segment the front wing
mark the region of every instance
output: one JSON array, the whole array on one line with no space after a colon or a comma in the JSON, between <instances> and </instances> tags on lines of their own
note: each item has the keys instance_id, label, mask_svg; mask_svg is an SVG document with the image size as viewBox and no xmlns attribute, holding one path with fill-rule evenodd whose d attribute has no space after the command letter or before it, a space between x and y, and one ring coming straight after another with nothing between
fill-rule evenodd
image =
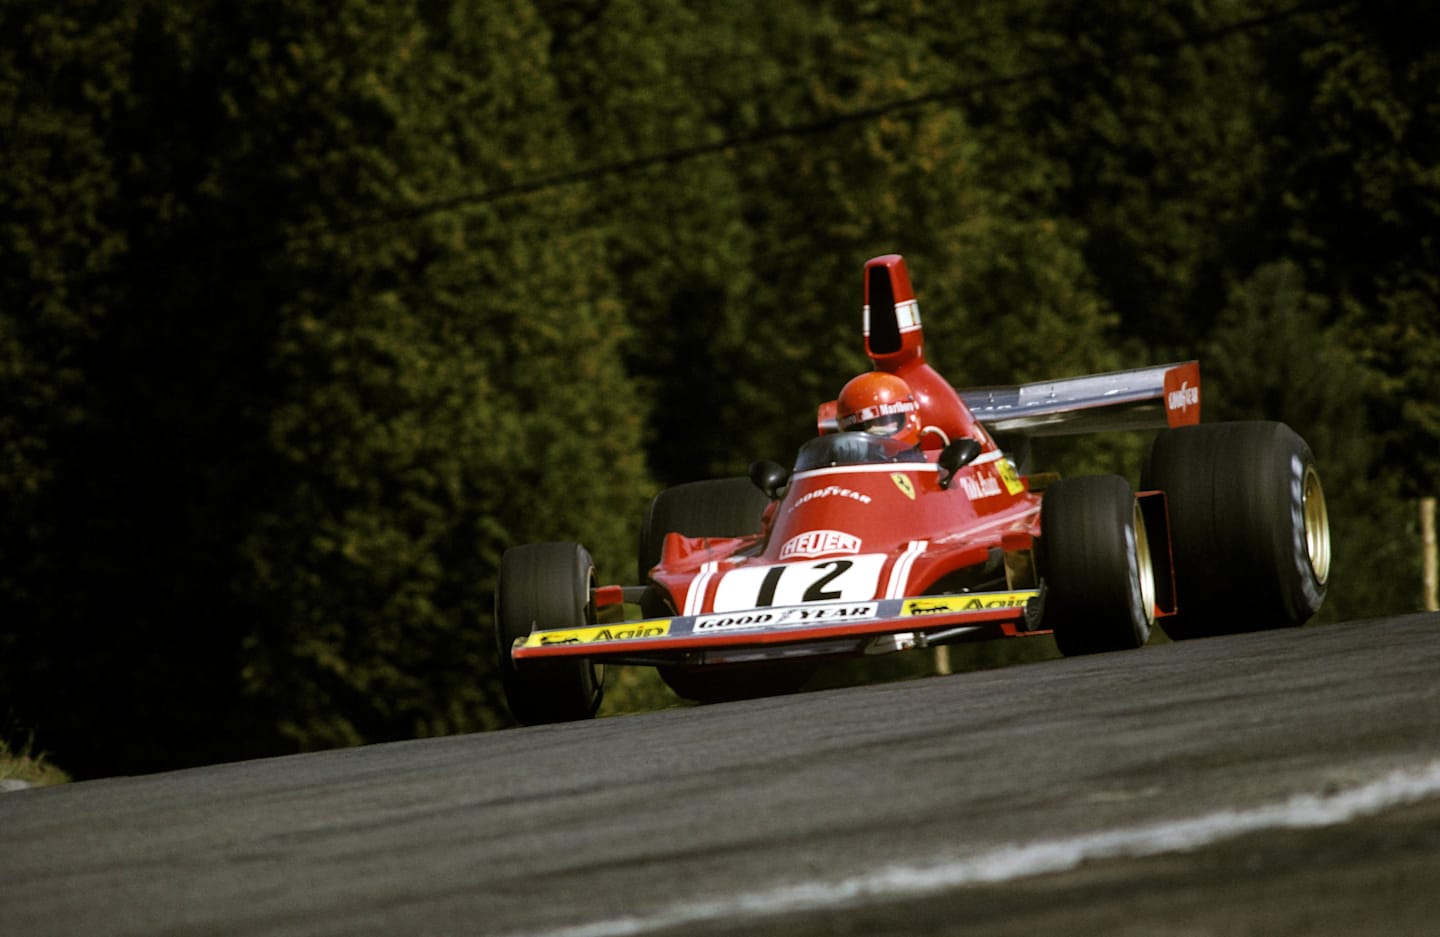
<instances>
[{"instance_id":1,"label":"front wing","mask_svg":"<svg viewBox=\"0 0 1440 937\"><path fill-rule=\"evenodd\" d=\"M516 662L567 657L603 658L618 663L659 664L731 663L771 658L832 654L875 653L992 637L1013 636L1040 631L1041 593L1032 589L1002 592L954 594L851 602L816 603L604 624L583 627L535 631L516 642L511 655Z\"/></svg>"}]
</instances>

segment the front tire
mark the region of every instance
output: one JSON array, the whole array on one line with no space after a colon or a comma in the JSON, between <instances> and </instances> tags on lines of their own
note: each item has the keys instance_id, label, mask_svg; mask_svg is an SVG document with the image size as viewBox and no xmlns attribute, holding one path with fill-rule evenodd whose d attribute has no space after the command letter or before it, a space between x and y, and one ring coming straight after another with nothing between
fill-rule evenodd
<instances>
[{"instance_id":1,"label":"front tire","mask_svg":"<svg viewBox=\"0 0 1440 937\"><path fill-rule=\"evenodd\" d=\"M1161 432L1153 444L1142 485L1167 492L1175 565L1177 614L1161 622L1166 634L1177 640L1301 625L1318 611L1326 594L1331 562L1331 546L1326 503L1313 455L1303 439L1283 423L1255 421L1196 425Z\"/></svg>"},{"instance_id":2,"label":"front tire","mask_svg":"<svg viewBox=\"0 0 1440 937\"><path fill-rule=\"evenodd\" d=\"M1141 511L1128 482L1118 476L1095 476L1061 480L1045 490L1041 514L1041 574L1046 586L1043 626L1051 629L1061 653L1068 656L1137 648L1147 643L1155 617L1155 581L1148 540Z\"/></svg>"},{"instance_id":3,"label":"front tire","mask_svg":"<svg viewBox=\"0 0 1440 937\"><path fill-rule=\"evenodd\" d=\"M593 601L594 565L590 555L580 544L559 542L524 545L507 550L502 558L495 602L495 630L502 685L512 716L525 726L593 718L603 696L603 668L582 657L515 663L510 652L516 640L529 636L534 630L585 627L595 622Z\"/></svg>"}]
</instances>

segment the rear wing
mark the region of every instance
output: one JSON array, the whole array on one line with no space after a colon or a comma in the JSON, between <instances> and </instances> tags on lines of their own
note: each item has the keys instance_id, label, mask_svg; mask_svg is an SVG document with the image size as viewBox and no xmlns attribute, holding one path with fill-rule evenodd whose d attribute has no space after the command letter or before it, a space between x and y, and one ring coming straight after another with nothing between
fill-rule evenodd
<instances>
[{"instance_id":1,"label":"rear wing","mask_svg":"<svg viewBox=\"0 0 1440 937\"><path fill-rule=\"evenodd\" d=\"M978 421L993 433L1039 437L1072 435L1110 431L1157 429L1199 423L1200 413L1200 376L1198 360L1019 385L959 389L959 395Z\"/></svg>"}]
</instances>

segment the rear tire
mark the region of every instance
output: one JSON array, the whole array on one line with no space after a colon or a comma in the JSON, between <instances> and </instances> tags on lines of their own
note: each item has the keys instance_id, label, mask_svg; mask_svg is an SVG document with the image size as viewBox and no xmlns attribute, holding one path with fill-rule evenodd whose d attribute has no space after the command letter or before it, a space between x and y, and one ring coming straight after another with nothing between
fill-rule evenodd
<instances>
[{"instance_id":1,"label":"rear tire","mask_svg":"<svg viewBox=\"0 0 1440 937\"><path fill-rule=\"evenodd\" d=\"M1040 555L1042 576L1046 588L1043 625L1051 629L1061 653L1068 656L1137 648L1147 643L1155 617L1155 580L1146 531L1139 505L1127 481L1119 476L1097 476L1060 480L1046 489L1042 502Z\"/></svg>"},{"instance_id":2,"label":"rear tire","mask_svg":"<svg viewBox=\"0 0 1440 937\"><path fill-rule=\"evenodd\" d=\"M690 537L742 537L759 533L763 527L763 514L770 500L750 479L737 477L687 483L662 490L651 502L642 523L638 547L638 572L640 582L647 582L650 570L660 561L665 536L672 531Z\"/></svg>"},{"instance_id":3,"label":"rear tire","mask_svg":"<svg viewBox=\"0 0 1440 937\"><path fill-rule=\"evenodd\" d=\"M603 668L584 658L566 658L516 663L509 653L516 640L527 637L535 630L587 627L595 622L593 605L594 567L589 553L577 543L554 542L514 547L503 554L495 603L495 627L502 685L511 713L520 724L535 725L593 718L603 695Z\"/></svg>"},{"instance_id":4,"label":"rear tire","mask_svg":"<svg viewBox=\"0 0 1440 937\"><path fill-rule=\"evenodd\" d=\"M653 499L642 524L638 550L638 564L641 581L647 581L651 569L660 561L665 536L672 531L690 537L746 537L763 530L763 514L770 500L750 479L737 477L688 483L663 490ZM709 667L658 666L659 676L677 696L697 703L714 703L797 692L818 668L813 662L788 661ZM647 617L664 617L676 613L659 589L651 587L642 600L642 613Z\"/></svg>"},{"instance_id":5,"label":"rear tire","mask_svg":"<svg viewBox=\"0 0 1440 937\"><path fill-rule=\"evenodd\" d=\"M1142 486L1166 491L1175 565L1177 615L1161 621L1167 635L1177 640L1301 625L1318 611L1326 595L1331 559L1328 513L1313 455L1303 439L1283 423L1255 421L1196 425L1161 432L1153 444Z\"/></svg>"}]
</instances>

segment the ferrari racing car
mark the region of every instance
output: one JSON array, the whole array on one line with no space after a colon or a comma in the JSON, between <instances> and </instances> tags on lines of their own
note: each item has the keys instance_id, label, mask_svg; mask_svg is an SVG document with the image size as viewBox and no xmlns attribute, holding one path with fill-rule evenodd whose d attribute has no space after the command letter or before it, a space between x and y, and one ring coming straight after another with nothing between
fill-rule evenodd
<instances>
[{"instance_id":1,"label":"ferrari racing car","mask_svg":"<svg viewBox=\"0 0 1440 937\"><path fill-rule=\"evenodd\" d=\"M1064 656L1140 648L1156 624L1175 640L1304 624L1326 596L1331 547L1325 499L1312 452L1296 432L1278 422L1200 423L1200 371L1195 361L1020 385L956 390L926 363L919 310L904 259L888 254L866 262L862 337L874 370L855 378L817 412L817 435L802 444L791 466L756 461L748 477L706 480L664 489L653 499L639 529L638 585L600 584L588 551L574 542L515 546L503 555L495 601L495 628L503 686L514 717L524 725L591 718L600 704L605 663L654 666L677 695L702 703L798 690L822 658L879 654L965 641L1050 634ZM1122 475L1072 477L1033 473L1011 454L1033 438L1110 430L1158 430L1136 492Z\"/></svg>"}]
</instances>

